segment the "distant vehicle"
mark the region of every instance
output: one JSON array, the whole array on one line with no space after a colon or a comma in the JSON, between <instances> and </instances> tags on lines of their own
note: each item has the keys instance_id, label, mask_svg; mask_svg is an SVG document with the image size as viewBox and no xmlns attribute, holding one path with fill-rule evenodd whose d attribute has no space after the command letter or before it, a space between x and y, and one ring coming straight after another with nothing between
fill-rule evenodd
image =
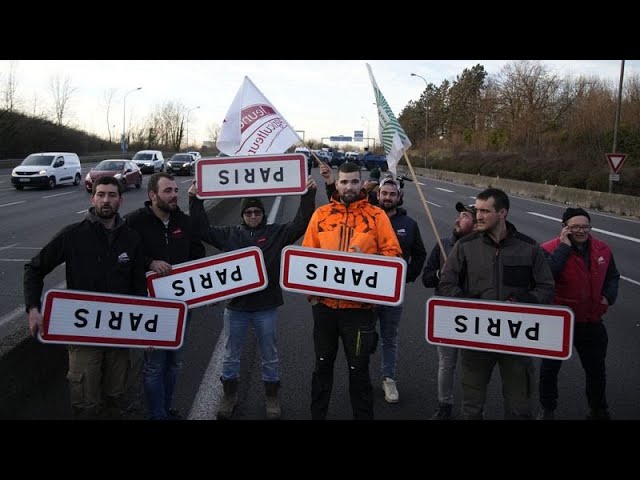
<instances>
[{"instance_id":1,"label":"distant vehicle","mask_svg":"<svg viewBox=\"0 0 640 480\"><path fill-rule=\"evenodd\" d=\"M190 151L186 153L193 155L196 161L201 159L201 155L200 152L196 151Z\"/></svg>"},{"instance_id":2,"label":"distant vehicle","mask_svg":"<svg viewBox=\"0 0 640 480\"><path fill-rule=\"evenodd\" d=\"M68 184L79 185L81 180L81 170L80 161L78 155L74 153L64 152L45 152L31 154L24 159L21 164L13 169L11 176L12 185L18 190L22 190L25 186L46 187L53 190L58 184Z\"/></svg>"},{"instance_id":3,"label":"distant vehicle","mask_svg":"<svg viewBox=\"0 0 640 480\"><path fill-rule=\"evenodd\" d=\"M90 170L85 177L85 187L89 193L92 191L92 186L94 181L103 176L113 176L121 182L124 191L130 185L134 185L139 189L142 183L142 174L139 168L133 161L118 159L106 159L101 162Z\"/></svg>"},{"instance_id":4,"label":"distant vehicle","mask_svg":"<svg viewBox=\"0 0 640 480\"><path fill-rule=\"evenodd\" d=\"M167 173L171 174L180 175L195 175L195 169L196 159L190 151L189 153L180 153L174 154L171 158L167 163L166 168Z\"/></svg>"},{"instance_id":5,"label":"distant vehicle","mask_svg":"<svg viewBox=\"0 0 640 480\"><path fill-rule=\"evenodd\" d=\"M306 156L307 163L308 173L310 176L312 168L315 162L313 158L309 149L302 147L297 147L294 153L301 153Z\"/></svg>"},{"instance_id":6,"label":"distant vehicle","mask_svg":"<svg viewBox=\"0 0 640 480\"><path fill-rule=\"evenodd\" d=\"M361 158L360 160L364 165L367 170L371 170L375 168L379 168L382 172L386 172L388 169L388 164L385 155L376 155L370 152L366 152Z\"/></svg>"},{"instance_id":7,"label":"distant vehicle","mask_svg":"<svg viewBox=\"0 0 640 480\"><path fill-rule=\"evenodd\" d=\"M331 160L330 164L332 167L334 166L339 168L346 160L346 154L343 152L334 152Z\"/></svg>"},{"instance_id":8,"label":"distant vehicle","mask_svg":"<svg viewBox=\"0 0 640 480\"><path fill-rule=\"evenodd\" d=\"M158 150L142 150L135 154L132 160L140 169L142 173L153 173L156 171L164 171L164 158L162 152Z\"/></svg>"},{"instance_id":9,"label":"distant vehicle","mask_svg":"<svg viewBox=\"0 0 640 480\"><path fill-rule=\"evenodd\" d=\"M328 164L332 163L331 162L332 157L332 153L327 151L321 150L315 150L314 152L319 159Z\"/></svg>"}]
</instances>

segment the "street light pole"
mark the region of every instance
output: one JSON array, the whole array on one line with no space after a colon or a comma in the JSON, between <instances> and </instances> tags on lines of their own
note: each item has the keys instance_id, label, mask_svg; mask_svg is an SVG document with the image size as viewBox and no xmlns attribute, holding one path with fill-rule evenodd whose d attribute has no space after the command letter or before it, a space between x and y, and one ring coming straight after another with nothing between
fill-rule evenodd
<instances>
[{"instance_id":1,"label":"street light pole","mask_svg":"<svg viewBox=\"0 0 640 480\"><path fill-rule=\"evenodd\" d=\"M367 135L366 135L368 142L369 142L370 123L368 117L364 116L361 116L361 119L363 119L367 121ZM369 148L370 147L369 143L368 143L367 147ZM374 149L375 151L375 147L374 145Z\"/></svg>"},{"instance_id":2,"label":"street light pole","mask_svg":"<svg viewBox=\"0 0 640 480\"><path fill-rule=\"evenodd\" d=\"M424 81L426 86L425 93L425 144L424 148L425 152L424 154L425 156L424 165L425 171L427 168L427 151L428 129L428 83L426 79L420 75L411 72L411 76L415 76L420 78Z\"/></svg>"},{"instance_id":3,"label":"street light pole","mask_svg":"<svg viewBox=\"0 0 640 480\"><path fill-rule=\"evenodd\" d=\"M126 116L126 98L128 94L137 91L141 89L143 87L139 87L137 88L129 91L124 95L123 104L123 121L122 144L122 154L123 158L125 157L126 153L126 140L125 142L126 136L125 137L126 132L126 122L125 124Z\"/></svg>"},{"instance_id":4,"label":"street light pole","mask_svg":"<svg viewBox=\"0 0 640 480\"><path fill-rule=\"evenodd\" d=\"M190 112L196 109L198 109L201 107L199 106L198 106L188 110L187 114L186 123L186 146L187 152L189 149L189 116Z\"/></svg>"}]
</instances>

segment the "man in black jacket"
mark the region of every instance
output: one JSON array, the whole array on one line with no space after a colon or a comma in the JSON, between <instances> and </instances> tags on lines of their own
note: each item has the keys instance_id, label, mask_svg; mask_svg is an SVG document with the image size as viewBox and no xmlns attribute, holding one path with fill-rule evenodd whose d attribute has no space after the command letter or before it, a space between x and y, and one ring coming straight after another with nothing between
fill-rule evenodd
<instances>
[{"instance_id":1,"label":"man in black jacket","mask_svg":"<svg viewBox=\"0 0 640 480\"><path fill-rule=\"evenodd\" d=\"M315 208L316 183L308 176L307 191L301 198L300 207L294 219L287 224L267 224L264 205L259 198L246 198L242 200L240 210L242 220L239 225L228 225L210 226L201 200L194 196L197 192L195 182L190 189L190 215L199 225L202 240L225 252L248 247L259 247L262 251L268 279L267 289L229 299L224 312L224 329L225 349L221 381L223 385L224 396L217 414L217 419L230 419L238 399L238 384L240 373L240 358L249 325L253 323L262 358L262 378L265 384L266 410L267 419L279 419L281 414L278 392L280 384L279 362L276 342L277 338L277 308L284 303L279 280L280 272L281 252L283 248L296 242L304 233Z\"/></svg>"},{"instance_id":2,"label":"man in black jacket","mask_svg":"<svg viewBox=\"0 0 640 480\"><path fill-rule=\"evenodd\" d=\"M178 187L173 177L165 173L155 173L150 178L148 184L148 199L143 207L127 215L125 220L142 238L146 269L164 276L171 273L173 265L205 257L205 250L197 234L192 227L191 218L181 211L178 206ZM179 412L171 406L178 373L181 369L184 345L178 350L169 350L149 348L144 355L144 368L143 372L145 397L148 418L152 420L180 419ZM191 316L189 313L186 325L188 329Z\"/></svg>"},{"instance_id":3,"label":"man in black jacket","mask_svg":"<svg viewBox=\"0 0 640 480\"><path fill-rule=\"evenodd\" d=\"M125 224L118 213L122 200L122 185L115 177L101 177L93 184L91 201L92 205L83 221L69 225L56 234L24 268L24 293L30 331L34 337L42 327L41 298L45 277L60 264L65 263L67 288L88 291L146 296L146 284L140 236ZM69 381L71 402L74 419L99 419L103 410L102 394L106 397L107 412L117 416L122 408L122 397L125 391L129 365L129 349L78 345L68 345L69 367L67 377Z\"/></svg>"}]
</instances>

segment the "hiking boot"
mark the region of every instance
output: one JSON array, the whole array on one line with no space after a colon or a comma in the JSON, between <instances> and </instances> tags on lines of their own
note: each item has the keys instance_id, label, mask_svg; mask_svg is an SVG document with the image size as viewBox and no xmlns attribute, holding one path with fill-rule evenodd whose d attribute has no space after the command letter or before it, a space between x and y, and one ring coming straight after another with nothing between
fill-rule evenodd
<instances>
[{"instance_id":1,"label":"hiking boot","mask_svg":"<svg viewBox=\"0 0 640 480\"><path fill-rule=\"evenodd\" d=\"M229 420L231 417L238 401L238 379L221 380L223 387L224 395L217 412L217 420Z\"/></svg>"},{"instance_id":2,"label":"hiking boot","mask_svg":"<svg viewBox=\"0 0 640 480\"><path fill-rule=\"evenodd\" d=\"M278 390L280 386L280 382L264 382L265 388L265 398L266 418L269 420L276 420L280 419L281 415L281 409L279 400L278 395Z\"/></svg>"},{"instance_id":3,"label":"hiking boot","mask_svg":"<svg viewBox=\"0 0 640 480\"><path fill-rule=\"evenodd\" d=\"M536 420L555 420L555 415L554 410L549 409L542 407L538 412L536 416Z\"/></svg>"},{"instance_id":4,"label":"hiking boot","mask_svg":"<svg viewBox=\"0 0 640 480\"><path fill-rule=\"evenodd\" d=\"M609 413L607 409L591 409L590 413L586 416L587 421L588 420L611 420L610 414Z\"/></svg>"},{"instance_id":5,"label":"hiking boot","mask_svg":"<svg viewBox=\"0 0 640 480\"><path fill-rule=\"evenodd\" d=\"M384 395L385 400L389 403L398 403L399 399L399 394L396 386L396 382L391 378L385 377L383 380L382 386L385 396Z\"/></svg>"},{"instance_id":6,"label":"hiking boot","mask_svg":"<svg viewBox=\"0 0 640 480\"><path fill-rule=\"evenodd\" d=\"M432 416L430 420L450 420L452 417L452 405L450 404L440 403L438 408Z\"/></svg>"}]
</instances>

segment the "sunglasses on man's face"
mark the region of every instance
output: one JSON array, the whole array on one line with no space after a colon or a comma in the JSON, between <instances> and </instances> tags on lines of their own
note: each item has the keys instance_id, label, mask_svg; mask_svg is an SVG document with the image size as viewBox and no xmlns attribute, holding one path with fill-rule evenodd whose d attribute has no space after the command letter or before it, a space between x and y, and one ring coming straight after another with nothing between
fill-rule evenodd
<instances>
[{"instance_id":1,"label":"sunglasses on man's face","mask_svg":"<svg viewBox=\"0 0 640 480\"><path fill-rule=\"evenodd\" d=\"M243 213L243 215L250 216L254 216L256 217L262 215L262 210L258 209L254 210L245 210Z\"/></svg>"}]
</instances>

